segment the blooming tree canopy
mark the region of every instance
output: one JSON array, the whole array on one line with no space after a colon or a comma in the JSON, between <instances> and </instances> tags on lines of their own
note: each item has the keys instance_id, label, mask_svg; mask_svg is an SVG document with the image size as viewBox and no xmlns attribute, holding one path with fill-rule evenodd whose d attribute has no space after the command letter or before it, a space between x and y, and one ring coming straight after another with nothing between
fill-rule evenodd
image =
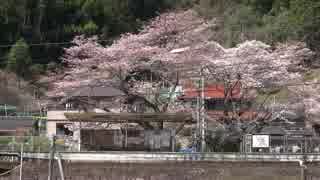
<instances>
[{"instance_id":1,"label":"blooming tree canopy","mask_svg":"<svg viewBox=\"0 0 320 180\"><path fill-rule=\"evenodd\" d=\"M73 41L74 45L66 49L62 59L68 66L63 74L52 76L52 86L47 96L66 96L67 91L83 86L111 83L126 93L127 104L143 103L155 112L176 111L192 111L189 108L172 100L178 86L193 78L199 78L200 69L204 69L205 76L208 80L217 82L226 80L235 81L241 80L241 84L249 88L262 87L278 87L304 82L304 74L307 69L304 65L315 54L302 43L279 44L274 47L255 40L244 42L232 48L225 48L211 39L214 33L213 27L217 26L214 19L208 22L203 19L193 10L173 12L161 14L143 27L139 33L130 33L124 34L110 45L104 47L98 37L88 37L81 36L75 37ZM302 102L308 107L312 107L307 113L314 116L315 112L320 112L320 106L313 104L319 104L316 89L309 87L308 99L302 96ZM291 87L288 89L300 95L304 93L298 88ZM161 95L163 88L170 89L165 99ZM136 111L131 106L121 107L130 112ZM109 125L94 124L81 124L90 127ZM80 124L75 124L70 130L78 129ZM151 128L150 124L140 124L146 128ZM163 123L158 125L162 127Z\"/></svg>"},{"instance_id":2,"label":"blooming tree canopy","mask_svg":"<svg viewBox=\"0 0 320 180\"><path fill-rule=\"evenodd\" d=\"M258 41L249 41L241 44L234 48L226 49L215 42L210 40L211 27L215 26L214 22L206 22L202 19L193 11L188 11L165 13L156 18L148 24L137 34L128 33L123 35L111 45L105 47L100 44L98 37L87 38L80 36L76 37L73 41L75 45L69 48L65 49L65 53L62 59L69 64L69 68L65 72L64 78L54 83L53 93L57 93L70 88L88 84L94 80L112 78L115 72L121 70L123 75L132 71L137 67L143 65L150 66L156 62L161 62L166 65L176 65L176 70L185 71L196 71L200 64L216 67L217 71L222 68L241 73L245 84L256 85L265 85L269 83L278 83L287 82L299 78L299 72L289 72L290 65L298 65L302 60L311 56L313 53L302 44L284 45L278 45L274 51L270 46Z\"/></svg>"},{"instance_id":3,"label":"blooming tree canopy","mask_svg":"<svg viewBox=\"0 0 320 180\"><path fill-rule=\"evenodd\" d=\"M67 90L91 84L97 82L113 81L118 82L118 87L136 100L144 100L155 111L167 110L172 103L159 103L159 89L164 86L169 87L176 87L185 81L193 77L198 77L200 68L207 68L208 77L218 81L221 74L229 74L228 78L235 80L240 77L243 85L251 87L267 87L299 82L303 79L302 72L305 71L304 62L313 56L313 52L306 48L305 44L300 43L280 44L273 47L258 41L248 41L231 48L224 48L216 42L211 40L215 25L215 20L207 22L203 19L193 10L164 13L154 19L143 27L139 33L128 33L123 35L108 46L101 45L100 40L96 37L87 38L83 36L78 36L73 40L74 46L65 49L65 53L62 58L64 62L68 64L64 74L57 79L53 80L52 87L48 94L50 96L64 95ZM173 111L182 109L185 107L169 108Z\"/></svg>"}]
</instances>

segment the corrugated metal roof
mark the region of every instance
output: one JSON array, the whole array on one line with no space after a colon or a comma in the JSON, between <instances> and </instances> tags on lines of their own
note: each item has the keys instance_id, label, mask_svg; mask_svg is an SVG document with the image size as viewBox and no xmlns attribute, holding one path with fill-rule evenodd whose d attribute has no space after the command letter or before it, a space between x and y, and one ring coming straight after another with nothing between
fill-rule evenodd
<instances>
[{"instance_id":1,"label":"corrugated metal roof","mask_svg":"<svg viewBox=\"0 0 320 180\"><path fill-rule=\"evenodd\" d=\"M268 127L264 127L261 131L260 134L276 135L285 135L286 133L286 132L283 128L274 126L266 126Z\"/></svg>"},{"instance_id":2,"label":"corrugated metal roof","mask_svg":"<svg viewBox=\"0 0 320 180\"><path fill-rule=\"evenodd\" d=\"M313 133L309 130L304 128L302 128L298 130L291 130L284 127L276 126L266 126L268 127L264 127L259 134L277 135L290 135L292 136L297 135L312 136Z\"/></svg>"}]
</instances>

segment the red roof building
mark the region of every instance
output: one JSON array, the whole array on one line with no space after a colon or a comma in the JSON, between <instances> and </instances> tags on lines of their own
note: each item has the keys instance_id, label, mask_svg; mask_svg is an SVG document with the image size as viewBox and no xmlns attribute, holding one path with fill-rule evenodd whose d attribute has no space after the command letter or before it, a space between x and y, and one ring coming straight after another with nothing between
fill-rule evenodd
<instances>
[{"instance_id":1,"label":"red roof building","mask_svg":"<svg viewBox=\"0 0 320 180\"><path fill-rule=\"evenodd\" d=\"M237 82L228 89L225 89L225 87L223 84L219 84L209 85L205 86L204 91L204 95L206 99L223 99L232 97L230 98L233 99L240 99L241 97L241 83L239 82ZM197 88L193 85L191 84L187 84L189 85L184 86L183 91L183 95L179 98L182 99L194 99L201 95L201 88ZM225 92L228 91L230 92Z\"/></svg>"},{"instance_id":2,"label":"red roof building","mask_svg":"<svg viewBox=\"0 0 320 180\"><path fill-rule=\"evenodd\" d=\"M226 99L230 99L232 102L236 103L236 107L238 107L238 115L244 120L249 120L256 116L258 113L251 109L251 100L249 99L246 100L242 99L242 95L241 91L242 85L240 82L236 82L227 89L223 84L218 84L206 85L204 88L205 104L206 110L206 114L212 118L217 119L217 120L226 116L232 117L234 112L232 110L234 106L225 102ZM197 97L201 97L201 89L190 83L187 83L183 88L183 94L178 99L190 102L195 106L196 100Z\"/></svg>"}]
</instances>

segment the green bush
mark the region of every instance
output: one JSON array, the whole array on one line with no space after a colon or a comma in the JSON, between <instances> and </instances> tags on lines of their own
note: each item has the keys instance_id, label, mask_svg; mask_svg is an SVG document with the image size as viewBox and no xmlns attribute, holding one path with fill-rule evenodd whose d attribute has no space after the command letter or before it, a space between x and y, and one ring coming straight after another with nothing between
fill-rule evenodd
<instances>
[{"instance_id":1,"label":"green bush","mask_svg":"<svg viewBox=\"0 0 320 180\"><path fill-rule=\"evenodd\" d=\"M218 18L221 22L221 28L214 32L216 34L223 34L223 36L216 36L216 40L229 47L231 47L246 40L257 39L268 43L281 42L292 40L297 40L304 41L314 50L320 52L320 20L320 1L314 0L241 0L237 1L229 0L200 0L193 6L200 14L206 18Z\"/></svg>"},{"instance_id":2,"label":"green bush","mask_svg":"<svg viewBox=\"0 0 320 180\"><path fill-rule=\"evenodd\" d=\"M31 66L30 65L29 71L30 71L32 75L37 76L42 74L45 73L45 66L41 64L35 64Z\"/></svg>"},{"instance_id":3,"label":"green bush","mask_svg":"<svg viewBox=\"0 0 320 180\"><path fill-rule=\"evenodd\" d=\"M256 39L256 32L252 31L257 29L261 23L261 18L253 9L253 8L243 5L238 5L237 7L231 8L225 12L224 17L225 15L224 24L223 22L224 40L221 42L225 42L226 47L232 47L239 43L244 41L248 39Z\"/></svg>"}]
</instances>

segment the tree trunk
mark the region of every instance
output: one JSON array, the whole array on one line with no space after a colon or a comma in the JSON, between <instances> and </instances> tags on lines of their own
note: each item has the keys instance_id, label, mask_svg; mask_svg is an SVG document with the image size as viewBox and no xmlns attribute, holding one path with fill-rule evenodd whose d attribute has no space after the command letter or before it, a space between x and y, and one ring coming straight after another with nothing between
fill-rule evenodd
<instances>
[{"instance_id":1,"label":"tree trunk","mask_svg":"<svg viewBox=\"0 0 320 180\"><path fill-rule=\"evenodd\" d=\"M45 7L45 3L44 1L46 0L38 0L37 8L36 13L34 18L35 20L33 27L34 27L33 30L33 40L37 42L40 42L42 39L41 31L41 27L43 16L44 11Z\"/></svg>"}]
</instances>

